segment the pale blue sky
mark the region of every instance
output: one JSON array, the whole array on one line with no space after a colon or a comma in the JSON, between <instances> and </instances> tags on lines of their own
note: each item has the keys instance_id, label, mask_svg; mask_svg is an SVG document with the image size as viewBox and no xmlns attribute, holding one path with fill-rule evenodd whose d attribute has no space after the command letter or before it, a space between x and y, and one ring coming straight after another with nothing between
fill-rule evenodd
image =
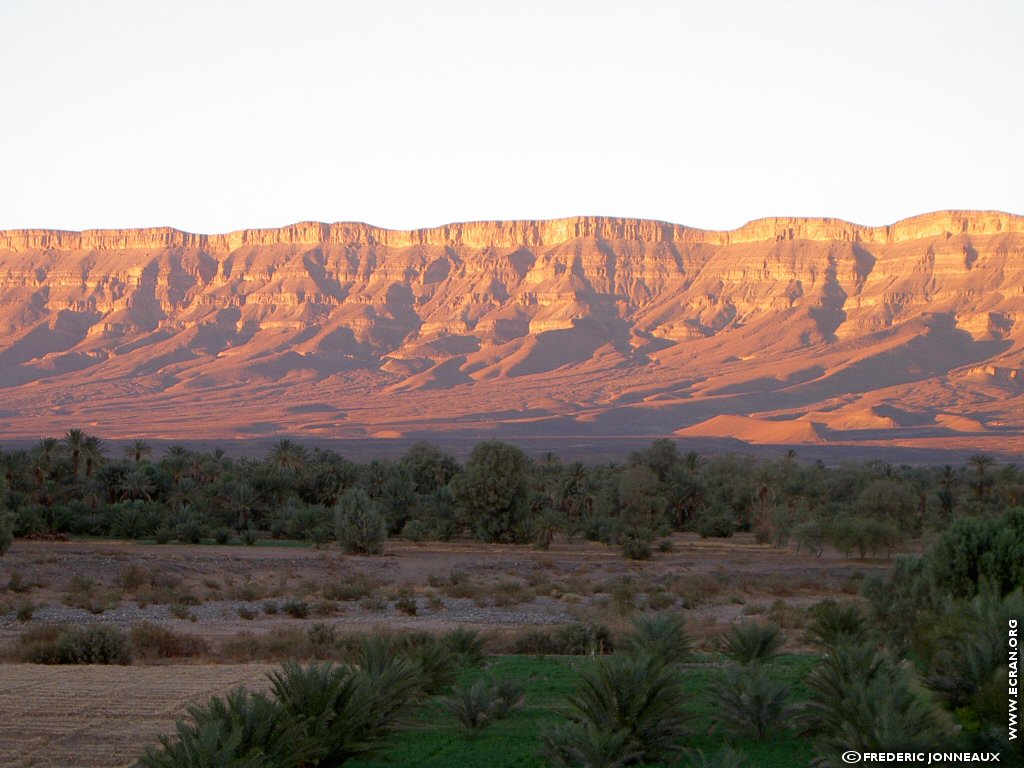
<instances>
[{"instance_id":1,"label":"pale blue sky","mask_svg":"<svg viewBox=\"0 0 1024 768\"><path fill-rule=\"evenodd\" d=\"M281 225L301 220L362 221L401 229L463 220L533 218L596 214L657 218L706 228L729 228L768 215L828 215L873 225L940 208L991 208L1024 213L1024 2L822 2L242 2L63 2L0 0L0 228L47 227L70 229L167 225L202 233Z\"/></svg>"}]
</instances>

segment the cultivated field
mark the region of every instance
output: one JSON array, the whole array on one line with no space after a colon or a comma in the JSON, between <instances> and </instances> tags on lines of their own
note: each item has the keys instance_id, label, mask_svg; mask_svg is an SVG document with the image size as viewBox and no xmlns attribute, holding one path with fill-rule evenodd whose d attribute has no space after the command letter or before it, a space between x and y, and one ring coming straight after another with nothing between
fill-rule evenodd
<instances>
[{"instance_id":1,"label":"cultivated field","mask_svg":"<svg viewBox=\"0 0 1024 768\"><path fill-rule=\"evenodd\" d=\"M172 732L176 718L183 716L186 705L243 683L253 687L262 686L268 666L260 664L184 666L52 666L13 664L0 666L0 751L3 765L12 768L109 768L132 765L144 744L154 743L159 734Z\"/></svg>"}]
</instances>

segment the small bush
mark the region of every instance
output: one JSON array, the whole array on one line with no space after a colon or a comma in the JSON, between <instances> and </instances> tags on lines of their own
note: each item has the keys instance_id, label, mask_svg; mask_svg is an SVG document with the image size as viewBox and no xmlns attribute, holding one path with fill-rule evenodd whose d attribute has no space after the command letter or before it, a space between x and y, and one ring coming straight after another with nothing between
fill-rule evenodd
<instances>
[{"instance_id":1,"label":"small bush","mask_svg":"<svg viewBox=\"0 0 1024 768\"><path fill-rule=\"evenodd\" d=\"M290 599L282 603L281 610L293 618L300 619L306 618L309 614L310 610L308 603L295 599Z\"/></svg>"},{"instance_id":2,"label":"small bush","mask_svg":"<svg viewBox=\"0 0 1024 768\"><path fill-rule=\"evenodd\" d=\"M496 721L506 717L509 712L521 705L523 694L521 687L506 683L497 683L482 677L470 685L456 688L452 692L450 696L441 699L442 706L455 716L464 732L469 736L475 735Z\"/></svg>"},{"instance_id":3,"label":"small bush","mask_svg":"<svg viewBox=\"0 0 1024 768\"><path fill-rule=\"evenodd\" d=\"M715 692L718 714L718 726L734 738L748 738L761 741L785 728L794 713L793 709L785 704L790 692L789 686L771 679L761 666L743 667L733 666L726 669L716 682Z\"/></svg>"},{"instance_id":4,"label":"small bush","mask_svg":"<svg viewBox=\"0 0 1024 768\"><path fill-rule=\"evenodd\" d=\"M337 601L357 601L371 594L376 585L367 578L360 576L350 578L343 582L330 584L323 588L323 594L325 598Z\"/></svg>"},{"instance_id":5,"label":"small bush","mask_svg":"<svg viewBox=\"0 0 1024 768\"><path fill-rule=\"evenodd\" d=\"M278 603L274 600L267 600L262 603L262 609L265 614L269 615L273 615L278 613L279 609Z\"/></svg>"},{"instance_id":6,"label":"small bush","mask_svg":"<svg viewBox=\"0 0 1024 768\"><path fill-rule=\"evenodd\" d=\"M764 624L752 622L732 624L721 639L721 649L730 659L739 664L746 665L770 661L783 645L785 639L778 627L770 623Z\"/></svg>"},{"instance_id":7,"label":"small bush","mask_svg":"<svg viewBox=\"0 0 1024 768\"><path fill-rule=\"evenodd\" d=\"M398 598L394 601L394 607L401 613L411 616L416 616L418 608L416 598L410 595L405 595Z\"/></svg>"},{"instance_id":8,"label":"small bush","mask_svg":"<svg viewBox=\"0 0 1024 768\"><path fill-rule=\"evenodd\" d=\"M10 575L6 589L13 593L20 594L25 593L31 590L33 585L18 571L14 570Z\"/></svg>"},{"instance_id":9,"label":"small bush","mask_svg":"<svg viewBox=\"0 0 1024 768\"><path fill-rule=\"evenodd\" d=\"M144 568L135 564L128 564L121 569L117 578L117 583L120 588L127 592L134 592L147 584L151 583L151 578L149 572Z\"/></svg>"},{"instance_id":10,"label":"small bush","mask_svg":"<svg viewBox=\"0 0 1024 768\"><path fill-rule=\"evenodd\" d=\"M519 654L554 655L600 655L610 653L614 647L608 627L601 625L570 624L553 631L532 630L518 636L512 644L512 653Z\"/></svg>"},{"instance_id":11,"label":"small bush","mask_svg":"<svg viewBox=\"0 0 1024 768\"><path fill-rule=\"evenodd\" d=\"M225 527L219 527L214 533L215 542L220 545L226 545L230 543L231 537L231 530Z\"/></svg>"},{"instance_id":12,"label":"small bush","mask_svg":"<svg viewBox=\"0 0 1024 768\"><path fill-rule=\"evenodd\" d=\"M679 614L644 614L632 620L633 630L625 638L622 644L623 649L633 654L646 654L657 658L666 663L676 663L688 660L692 654L692 642L686 630L684 618Z\"/></svg>"},{"instance_id":13,"label":"small bush","mask_svg":"<svg viewBox=\"0 0 1024 768\"><path fill-rule=\"evenodd\" d=\"M254 527L250 526L241 533L241 539L244 545L249 546L254 546L258 541L259 536L257 531Z\"/></svg>"},{"instance_id":14,"label":"small bush","mask_svg":"<svg viewBox=\"0 0 1024 768\"><path fill-rule=\"evenodd\" d=\"M724 513L706 515L698 523L697 531L701 538L728 538L732 536L735 528L734 522L731 514Z\"/></svg>"},{"instance_id":15,"label":"small bush","mask_svg":"<svg viewBox=\"0 0 1024 768\"><path fill-rule=\"evenodd\" d=\"M144 659L155 659L193 657L202 655L208 652L208 648L204 640L196 635L176 633L164 627L151 623L145 622L133 626L129 633L130 642L135 655Z\"/></svg>"},{"instance_id":16,"label":"small bush","mask_svg":"<svg viewBox=\"0 0 1024 768\"><path fill-rule=\"evenodd\" d=\"M16 620L20 622L25 622L29 621L33 618L34 610L33 604L29 602L23 602L18 607L16 613Z\"/></svg>"},{"instance_id":17,"label":"small bush","mask_svg":"<svg viewBox=\"0 0 1024 768\"><path fill-rule=\"evenodd\" d=\"M195 622L196 621L196 617L185 603L171 603L168 607L169 614L174 618Z\"/></svg>"},{"instance_id":18,"label":"small bush","mask_svg":"<svg viewBox=\"0 0 1024 768\"><path fill-rule=\"evenodd\" d=\"M377 612L382 612L387 610L388 606L387 600L378 595L371 595L360 600L360 606L365 610Z\"/></svg>"},{"instance_id":19,"label":"small bush","mask_svg":"<svg viewBox=\"0 0 1024 768\"><path fill-rule=\"evenodd\" d=\"M30 663L51 664L114 664L125 665L131 663L132 654L130 642L124 633L112 627L94 625L85 627L43 628L38 632L25 633L19 640L21 659Z\"/></svg>"},{"instance_id":20,"label":"small bush","mask_svg":"<svg viewBox=\"0 0 1024 768\"><path fill-rule=\"evenodd\" d=\"M463 666L478 666L483 663L485 656L484 642L477 630L459 627L450 631L443 636L442 640L455 655Z\"/></svg>"},{"instance_id":21,"label":"small bush","mask_svg":"<svg viewBox=\"0 0 1024 768\"><path fill-rule=\"evenodd\" d=\"M239 606L237 613L239 617L244 620L254 620L258 615L258 611L248 606Z\"/></svg>"},{"instance_id":22,"label":"small bush","mask_svg":"<svg viewBox=\"0 0 1024 768\"><path fill-rule=\"evenodd\" d=\"M685 732L685 725L691 716L686 710L687 696L678 671L649 656L615 655L597 661L583 670L578 690L569 699L568 724L548 730L543 737L542 755L553 765L567 768L582 765L621 766L635 764L667 764L678 753L680 741Z\"/></svg>"},{"instance_id":23,"label":"small bush","mask_svg":"<svg viewBox=\"0 0 1024 768\"><path fill-rule=\"evenodd\" d=\"M645 561L651 558L653 553L652 544L652 535L648 533L637 533L623 537L621 542L624 554L626 558L633 560Z\"/></svg>"},{"instance_id":24,"label":"small bush","mask_svg":"<svg viewBox=\"0 0 1024 768\"><path fill-rule=\"evenodd\" d=\"M841 604L829 599L817 604L809 610L810 620L807 626L807 637L808 641L822 648L829 648L845 642L860 644L867 642L871 634L867 620L860 608L854 603Z\"/></svg>"}]
</instances>

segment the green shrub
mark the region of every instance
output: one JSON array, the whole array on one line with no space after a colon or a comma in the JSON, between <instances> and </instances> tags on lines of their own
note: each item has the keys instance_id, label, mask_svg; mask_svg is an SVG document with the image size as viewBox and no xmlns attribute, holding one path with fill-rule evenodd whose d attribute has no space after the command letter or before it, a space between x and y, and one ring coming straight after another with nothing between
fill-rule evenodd
<instances>
[{"instance_id":1,"label":"green shrub","mask_svg":"<svg viewBox=\"0 0 1024 768\"><path fill-rule=\"evenodd\" d=\"M581 754L599 754L603 761L597 765L623 765L642 762L652 763L666 762L678 752L686 723L691 716L686 710L687 697L680 674L673 668L650 656L636 655L615 655L597 660L582 672L578 690L569 699L568 724L547 730L542 738L542 754L553 766L579 766Z\"/></svg>"},{"instance_id":2,"label":"green shrub","mask_svg":"<svg viewBox=\"0 0 1024 768\"><path fill-rule=\"evenodd\" d=\"M728 538L733 535L735 528L733 517L730 513L723 512L707 514L698 521L697 532L701 538Z\"/></svg>"},{"instance_id":3,"label":"green shrub","mask_svg":"<svg viewBox=\"0 0 1024 768\"><path fill-rule=\"evenodd\" d=\"M867 642L870 638L871 632L867 619L857 604L850 602L840 604L830 598L813 606L809 611L810 619L806 629L808 641L822 648L827 648L846 642L861 644Z\"/></svg>"},{"instance_id":4,"label":"green shrub","mask_svg":"<svg viewBox=\"0 0 1024 768\"><path fill-rule=\"evenodd\" d=\"M469 736L475 735L493 723L505 717L513 710L521 706L523 698L523 689L515 684L497 682L486 678L480 678L470 685L454 688L450 695L441 699L442 706L456 717L462 730Z\"/></svg>"},{"instance_id":5,"label":"green shrub","mask_svg":"<svg viewBox=\"0 0 1024 768\"><path fill-rule=\"evenodd\" d=\"M804 681L808 691L808 698L799 719L805 735L813 738L818 762L823 765L842 765L840 754L845 751L940 751L949 741L935 706L916 684L908 666L895 663L886 655L867 645L844 644L833 648L820 664L808 674Z\"/></svg>"},{"instance_id":6,"label":"green shrub","mask_svg":"<svg viewBox=\"0 0 1024 768\"><path fill-rule=\"evenodd\" d=\"M349 760L372 752L380 747L383 740L391 731L397 718L416 698L419 692L420 674L416 666L408 661L392 658L372 669L322 664L312 664L304 668L294 662L286 662L280 671L270 673L271 690L285 717L292 722L301 724L302 740L314 746L315 758L308 763L329 766L340 766Z\"/></svg>"},{"instance_id":7,"label":"green shrub","mask_svg":"<svg viewBox=\"0 0 1024 768\"><path fill-rule=\"evenodd\" d=\"M17 520L16 516L8 510L0 510L0 556L4 555L9 551L14 539L14 533Z\"/></svg>"},{"instance_id":8,"label":"green shrub","mask_svg":"<svg viewBox=\"0 0 1024 768\"><path fill-rule=\"evenodd\" d=\"M647 531L641 531L622 536L621 541L624 555L629 559L642 561L651 559L653 552L653 532Z\"/></svg>"},{"instance_id":9,"label":"green shrub","mask_svg":"<svg viewBox=\"0 0 1024 768\"><path fill-rule=\"evenodd\" d=\"M463 666L478 666L483 663L485 656L485 648L483 639L478 635L480 631L459 627L446 633L442 639Z\"/></svg>"},{"instance_id":10,"label":"green shrub","mask_svg":"<svg viewBox=\"0 0 1024 768\"><path fill-rule=\"evenodd\" d=\"M670 664L688 660L692 654L692 641L686 630L685 620L681 614L658 613L641 615L632 620L633 629L623 640L622 649L630 653L650 655Z\"/></svg>"},{"instance_id":11,"label":"green shrub","mask_svg":"<svg viewBox=\"0 0 1024 768\"><path fill-rule=\"evenodd\" d=\"M350 554L382 554L387 532L386 522L378 507L362 489L350 488L342 496L338 503L335 515L335 532L341 546Z\"/></svg>"},{"instance_id":12,"label":"green shrub","mask_svg":"<svg viewBox=\"0 0 1024 768\"><path fill-rule=\"evenodd\" d=\"M199 544L203 538L207 535L207 526L204 520L196 513L192 512L182 513L174 529L174 534L178 541L185 543Z\"/></svg>"},{"instance_id":13,"label":"green shrub","mask_svg":"<svg viewBox=\"0 0 1024 768\"><path fill-rule=\"evenodd\" d=\"M714 695L717 708L717 726L734 738L748 738L761 741L784 729L788 724L795 711L785 703L790 692L789 686L771 679L762 665L744 666L731 665L715 680Z\"/></svg>"},{"instance_id":14,"label":"green shrub","mask_svg":"<svg viewBox=\"0 0 1024 768\"><path fill-rule=\"evenodd\" d=\"M258 532L254 527L250 525L242 532L241 537L243 544L247 546L254 546L258 541L259 537Z\"/></svg>"},{"instance_id":15,"label":"green shrub","mask_svg":"<svg viewBox=\"0 0 1024 768\"><path fill-rule=\"evenodd\" d=\"M736 663L743 665L768 662L776 656L785 639L777 625L770 623L747 622L732 624L721 638L721 651Z\"/></svg>"},{"instance_id":16,"label":"green shrub","mask_svg":"<svg viewBox=\"0 0 1024 768\"><path fill-rule=\"evenodd\" d=\"M148 747L138 761L141 768L283 768L294 768L312 763L321 750L303 730L301 721L286 715L280 704L264 694L250 693L241 687L223 697L216 697L206 704L190 706L188 710L190 721L178 720L174 737L160 736L160 748Z\"/></svg>"}]
</instances>

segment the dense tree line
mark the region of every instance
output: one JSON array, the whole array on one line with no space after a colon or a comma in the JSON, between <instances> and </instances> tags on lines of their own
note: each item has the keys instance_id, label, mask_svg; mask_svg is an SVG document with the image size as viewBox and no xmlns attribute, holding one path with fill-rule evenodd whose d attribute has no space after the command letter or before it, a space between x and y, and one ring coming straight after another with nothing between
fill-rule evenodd
<instances>
[{"instance_id":1,"label":"dense tree line","mask_svg":"<svg viewBox=\"0 0 1024 768\"><path fill-rule=\"evenodd\" d=\"M630 558L648 558L657 539L673 530L694 530L705 536L729 536L735 531L752 531L760 542L795 546L820 554L826 545L860 556L887 554L903 541L966 521L990 519L1024 499L1024 473L1012 465L999 465L988 455L976 454L960 467L895 466L879 461L844 463L837 467L799 461L792 451L774 461L742 456L681 453L674 441L660 439L618 464L564 463L551 453L533 461L517 446L493 440L477 444L465 464L425 442L414 445L398 460L357 462L328 449L309 449L290 439L280 439L262 459L234 459L219 450L200 452L172 446L157 460L150 445L138 439L115 452L97 437L73 428L61 438L45 438L29 450L0 451L0 547L16 536L71 534L188 541L272 538L307 539L323 544L337 537L352 552L379 552L384 536L444 540L463 534L489 541L548 545L557 533L619 545Z\"/></svg>"}]
</instances>

